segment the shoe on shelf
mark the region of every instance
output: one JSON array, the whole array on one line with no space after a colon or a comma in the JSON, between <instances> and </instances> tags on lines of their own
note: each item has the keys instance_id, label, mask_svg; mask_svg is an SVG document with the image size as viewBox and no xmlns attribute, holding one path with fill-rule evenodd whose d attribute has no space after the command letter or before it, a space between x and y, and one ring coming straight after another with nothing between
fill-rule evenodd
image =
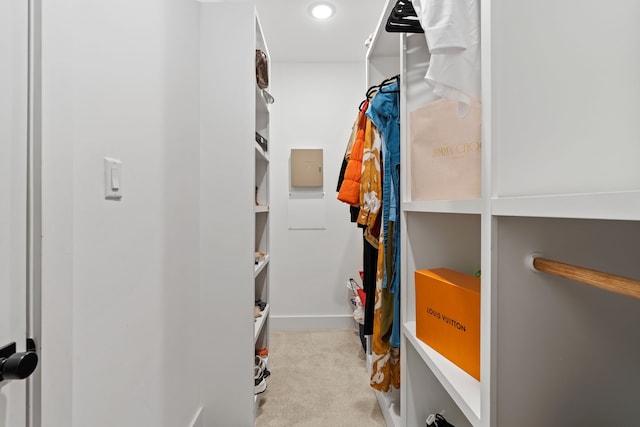
<instances>
[{"instance_id":1,"label":"shoe on shelf","mask_svg":"<svg viewBox=\"0 0 640 427\"><path fill-rule=\"evenodd\" d=\"M256 379L255 381L254 394L255 395L263 393L266 389L267 385L266 379L265 379L261 377L260 379Z\"/></svg>"},{"instance_id":2,"label":"shoe on shelf","mask_svg":"<svg viewBox=\"0 0 640 427\"><path fill-rule=\"evenodd\" d=\"M456 427L451 424L440 414L431 414L427 417L426 422L426 426L429 427Z\"/></svg>"},{"instance_id":3,"label":"shoe on shelf","mask_svg":"<svg viewBox=\"0 0 640 427\"><path fill-rule=\"evenodd\" d=\"M265 391L267 386L267 383L265 378L264 378L262 370L257 366L254 369L254 394L259 394Z\"/></svg>"},{"instance_id":4,"label":"shoe on shelf","mask_svg":"<svg viewBox=\"0 0 640 427\"><path fill-rule=\"evenodd\" d=\"M254 264L258 264L265 259L266 255L266 253L256 251L255 253L254 251Z\"/></svg>"},{"instance_id":5,"label":"shoe on shelf","mask_svg":"<svg viewBox=\"0 0 640 427\"><path fill-rule=\"evenodd\" d=\"M267 365L266 360L258 356L255 356L255 366L259 368L259 369L262 374L263 378L267 379L270 375L270 371L267 369Z\"/></svg>"}]
</instances>

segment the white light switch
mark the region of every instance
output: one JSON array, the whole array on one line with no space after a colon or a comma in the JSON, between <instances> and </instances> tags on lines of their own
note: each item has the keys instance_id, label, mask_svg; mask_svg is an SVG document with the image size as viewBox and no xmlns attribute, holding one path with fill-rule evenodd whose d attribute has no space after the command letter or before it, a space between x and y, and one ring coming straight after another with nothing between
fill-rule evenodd
<instances>
[{"instance_id":1,"label":"white light switch","mask_svg":"<svg viewBox=\"0 0 640 427\"><path fill-rule=\"evenodd\" d=\"M120 188L120 168L115 167L111 167L111 190L114 191L118 191Z\"/></svg>"},{"instance_id":2,"label":"white light switch","mask_svg":"<svg viewBox=\"0 0 640 427\"><path fill-rule=\"evenodd\" d=\"M122 165L120 160L109 158L104 158L105 186L105 199L112 200L119 200L122 198L121 177L121 167Z\"/></svg>"}]
</instances>

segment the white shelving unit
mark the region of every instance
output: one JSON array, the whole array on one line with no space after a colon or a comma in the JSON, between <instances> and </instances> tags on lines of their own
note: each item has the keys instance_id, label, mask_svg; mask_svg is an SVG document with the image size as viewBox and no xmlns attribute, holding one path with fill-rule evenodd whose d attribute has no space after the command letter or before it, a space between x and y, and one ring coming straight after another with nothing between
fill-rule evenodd
<instances>
[{"instance_id":1,"label":"white shelving unit","mask_svg":"<svg viewBox=\"0 0 640 427\"><path fill-rule=\"evenodd\" d=\"M270 106L263 90L256 85L255 132L267 140L266 149L254 141L255 165L255 225L254 229L255 239L255 251L265 253L264 259L255 264L254 285L254 299L269 302L270 254L269 238L270 230L270 212L269 208L270 198L270 161L268 152L270 142ZM269 342L269 307L268 304L256 321L255 326L254 343L255 349L268 348ZM255 25L256 42L255 48L264 51L269 58L269 52L259 19L256 12ZM256 414L260 401L260 395L256 395L255 412Z\"/></svg>"},{"instance_id":2,"label":"white shelving unit","mask_svg":"<svg viewBox=\"0 0 640 427\"><path fill-rule=\"evenodd\" d=\"M382 14L367 56L367 81L370 85L394 74L401 74L402 218L402 276L401 421L394 425L424 426L427 415L443 411L449 423L460 426L617 425L637 425L640 376L640 343L636 326L640 321L639 300L529 269L525 259L535 251L548 258L626 277L640 278L638 255L640 236L640 124L639 85L640 65L640 28L632 22L640 13L640 4L632 0L615 0L605 8L575 0L559 3L548 0L533 2L483 1L481 5L482 63L482 197L476 200L412 200L408 113L436 99L424 79L430 56L423 34L385 34L383 25L395 1L389 0ZM481 268L481 381L474 379L416 337L414 270L441 267L472 273Z\"/></svg>"},{"instance_id":3,"label":"white shelving unit","mask_svg":"<svg viewBox=\"0 0 640 427\"><path fill-rule=\"evenodd\" d=\"M256 82L255 49L268 50L253 1L201 2L200 46L201 150L201 252L203 375L202 401L205 408L203 426L226 425L253 426L260 399L254 393L254 361L256 348L269 347L269 306L260 317L254 319L255 300L269 301L269 249L270 217L269 200L270 168L268 152L256 142L255 132L269 140L270 110L268 102ZM266 256L256 265L254 255L258 250Z\"/></svg>"}]
</instances>

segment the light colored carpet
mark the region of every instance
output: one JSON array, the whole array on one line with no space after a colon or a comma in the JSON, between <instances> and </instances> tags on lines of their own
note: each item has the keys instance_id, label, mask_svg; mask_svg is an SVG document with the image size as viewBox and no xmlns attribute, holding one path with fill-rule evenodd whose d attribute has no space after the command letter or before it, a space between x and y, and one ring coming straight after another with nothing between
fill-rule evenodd
<instances>
[{"instance_id":1,"label":"light colored carpet","mask_svg":"<svg viewBox=\"0 0 640 427\"><path fill-rule=\"evenodd\" d=\"M270 331L269 368L271 375L267 380L267 390L262 394L256 421L256 427L365 427L386 426L374 393L369 386L369 376L366 371L364 355L357 331L353 330L319 330L315 331Z\"/></svg>"}]
</instances>

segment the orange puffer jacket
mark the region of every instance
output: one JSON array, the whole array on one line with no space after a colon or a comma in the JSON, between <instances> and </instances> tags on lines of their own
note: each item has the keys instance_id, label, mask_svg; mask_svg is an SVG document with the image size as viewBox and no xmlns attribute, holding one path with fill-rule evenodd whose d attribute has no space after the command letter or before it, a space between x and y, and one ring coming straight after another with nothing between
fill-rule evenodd
<instances>
[{"instance_id":1,"label":"orange puffer jacket","mask_svg":"<svg viewBox=\"0 0 640 427\"><path fill-rule=\"evenodd\" d=\"M360 196L360 184L362 173L362 163L364 148L365 131L366 123L369 119L365 115L367 103L360 112L358 123L358 129L355 141L352 148L347 166L345 171L344 178L337 197L341 201L350 205L359 206Z\"/></svg>"}]
</instances>

